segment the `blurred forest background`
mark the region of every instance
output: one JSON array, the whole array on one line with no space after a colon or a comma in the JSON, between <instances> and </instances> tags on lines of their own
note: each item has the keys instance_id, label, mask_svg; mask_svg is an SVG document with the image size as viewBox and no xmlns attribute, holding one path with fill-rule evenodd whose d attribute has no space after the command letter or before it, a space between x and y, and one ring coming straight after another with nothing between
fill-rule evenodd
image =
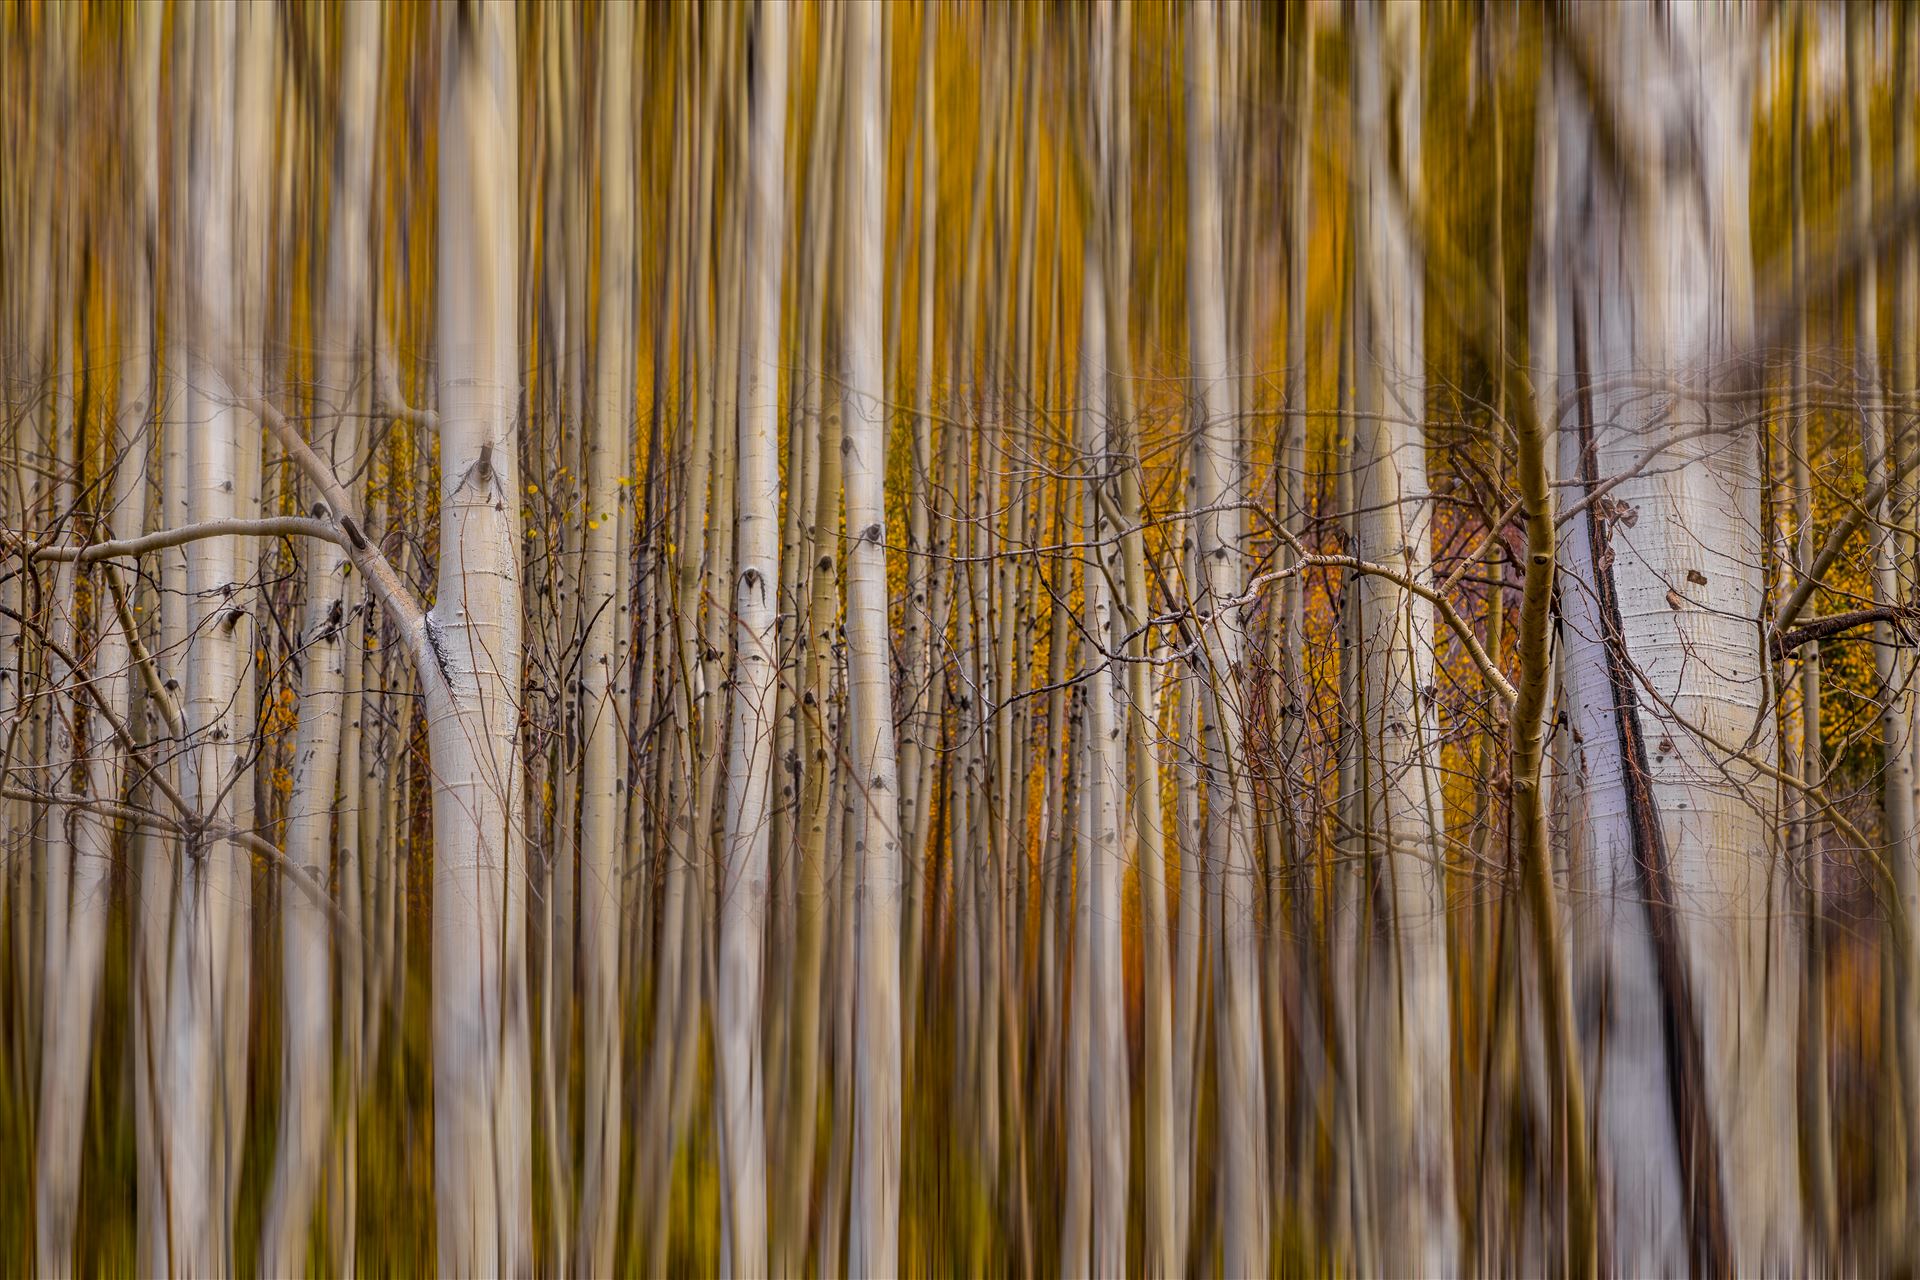
<instances>
[{"instance_id":1,"label":"blurred forest background","mask_svg":"<svg viewBox=\"0 0 1920 1280\"><path fill-rule=\"evenodd\" d=\"M681 3L5 3L0 18L0 1264L3 1274L1555 1275L1876 1272L1920 1267L1920 488L1920 12L1912 3Z\"/></svg>"}]
</instances>

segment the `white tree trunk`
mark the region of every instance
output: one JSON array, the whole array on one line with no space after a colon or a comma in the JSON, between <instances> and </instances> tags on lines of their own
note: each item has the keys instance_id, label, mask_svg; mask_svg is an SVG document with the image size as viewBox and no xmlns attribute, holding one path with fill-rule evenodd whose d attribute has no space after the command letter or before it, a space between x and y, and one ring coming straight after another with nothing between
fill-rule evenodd
<instances>
[{"instance_id":1,"label":"white tree trunk","mask_svg":"<svg viewBox=\"0 0 1920 1280\"><path fill-rule=\"evenodd\" d=\"M620 631L629 619L623 536L633 510L622 487L630 470L634 345L631 85L633 74L631 9L616 5L605 10L600 81L600 209L601 255L594 397L586 471L586 520L580 602L586 622L580 697L582 754L579 916L579 959L582 981L584 1168L574 1246L574 1265L582 1276L612 1273L623 1125L619 964L620 840L626 734L620 722L623 711ZM570 958L563 953L554 962L564 967Z\"/></svg>"},{"instance_id":2,"label":"white tree trunk","mask_svg":"<svg viewBox=\"0 0 1920 1280\"><path fill-rule=\"evenodd\" d=\"M1363 1065L1372 1150L1361 1154L1371 1171L1377 1262L1392 1272L1448 1275L1461 1265L1453 1163L1449 997L1437 714L1433 699L1434 631L1431 604L1380 576L1356 576L1361 750L1369 754L1363 816L1368 879L1384 881L1387 911L1369 950L1385 972L1356 976L1354 987L1366 1004L1357 1015L1371 1049ZM1417 580L1431 573L1432 531L1427 479L1422 274L1396 184L1419 190L1421 126L1419 11L1410 5L1363 5L1354 8L1354 110L1359 181L1354 198L1357 396L1353 455L1356 556L1393 567ZM1372 928L1371 911L1363 908L1361 928Z\"/></svg>"},{"instance_id":3,"label":"white tree trunk","mask_svg":"<svg viewBox=\"0 0 1920 1280\"><path fill-rule=\"evenodd\" d=\"M1628 480L1567 525L1562 598L1576 789L1586 806L1582 835L1593 883L1576 929L1583 1005L1606 1013L1587 1033L1602 1204L1610 1209L1614 1267L1623 1273L1778 1270L1799 1264L1801 1212L1793 1117L1792 1005L1795 975L1765 853L1768 784L1735 750L1770 762L1776 749L1756 626L1763 595L1757 449L1734 435L1676 442L1659 469ZM1575 381L1578 405L1560 422L1562 474L1589 487L1624 469L1644 448L1744 410L1618 384L1627 376L1738 388L1748 373L1724 365L1751 328L1752 274L1747 193L1752 36L1737 11L1633 4L1575 11L1572 34L1601 75L1606 126L1596 125L1587 94L1564 90L1560 99L1560 226L1566 296L1557 366Z\"/></svg>"},{"instance_id":4,"label":"white tree trunk","mask_svg":"<svg viewBox=\"0 0 1920 1280\"><path fill-rule=\"evenodd\" d=\"M43 1275L69 1275L78 1198L81 1151L108 899L112 833L109 820L80 806L48 805L44 811L46 915L43 938L41 1063L35 1218L37 1266ZM118 799L118 745L99 740L101 723L80 683L90 680L117 711L126 705L126 637L117 625L105 625L105 610L91 669L71 670L51 652L46 661L56 691L72 703L51 719L48 742L56 787L64 792L77 768L82 794L105 800ZM82 338L70 270L61 270L60 321L53 334L56 345L52 443L60 477L56 493L56 511L78 515L85 462L79 453L74 353ZM70 655L81 623L77 565L63 562L54 573L49 632ZM145 346L122 367L122 421L146 403ZM136 328L141 344L149 336Z\"/></svg>"},{"instance_id":5,"label":"white tree trunk","mask_svg":"<svg viewBox=\"0 0 1920 1280\"><path fill-rule=\"evenodd\" d=\"M1221 1191L1223 1266L1228 1275L1264 1274L1268 1264L1267 1192L1262 1174L1264 1087L1255 934L1251 799L1244 772L1241 675L1245 648L1243 605L1246 555L1243 513L1232 505L1245 499L1245 476L1237 442L1236 389L1227 346L1219 165L1216 17L1213 0L1198 0L1187 31L1188 305L1194 427L1192 461L1197 565L1195 623L1203 635L1205 693L1201 705L1207 788L1206 820L1209 872L1219 893L1219 998L1215 1008L1218 1103L1216 1153Z\"/></svg>"},{"instance_id":6,"label":"white tree trunk","mask_svg":"<svg viewBox=\"0 0 1920 1280\"><path fill-rule=\"evenodd\" d=\"M842 283L847 380L845 455L848 602L846 626L849 674L853 786L858 812L851 870L857 877L857 1037L851 1227L847 1268L851 1274L886 1274L898 1269L901 1152L901 1018L899 984L900 855L897 778L890 673L885 485L888 412L882 398L882 205L885 189L885 156L878 86L881 56L876 12L857 4L844 12L846 125L843 153L844 277Z\"/></svg>"},{"instance_id":7,"label":"white tree trunk","mask_svg":"<svg viewBox=\"0 0 1920 1280\"><path fill-rule=\"evenodd\" d=\"M777 0L757 6L753 31L746 277L743 298L734 598L735 643L726 825L726 870L721 899L719 977L716 995L716 1052L723 1123L733 1270L756 1276L767 1269L765 1122L761 1021L762 959L767 904L779 577L780 483L778 465L779 330L784 228L784 162L787 61L787 8Z\"/></svg>"},{"instance_id":8,"label":"white tree trunk","mask_svg":"<svg viewBox=\"0 0 1920 1280\"><path fill-rule=\"evenodd\" d=\"M1088 477L1081 508L1081 541L1100 547L1086 561L1082 595L1083 630L1082 669L1088 673L1082 742L1087 770L1083 801L1090 815L1080 852L1080 890L1085 906L1075 917L1086 936L1077 951L1085 962L1074 969L1076 1019L1084 1017L1089 1036L1085 1103L1071 1114L1088 1129L1086 1141L1092 1168L1089 1257L1093 1275L1117 1275L1125 1272L1131 1126L1121 1121L1131 1107L1121 975L1122 884L1125 858L1120 824L1126 776L1121 731L1116 725L1115 682L1107 651L1114 647L1116 629L1109 573L1117 568L1118 553L1105 542L1110 524L1099 512L1111 465L1106 378L1106 303L1097 243L1089 237L1085 253L1081 366L1080 465Z\"/></svg>"},{"instance_id":9,"label":"white tree trunk","mask_svg":"<svg viewBox=\"0 0 1920 1280\"><path fill-rule=\"evenodd\" d=\"M516 292L518 261L517 70L511 12L486 6L445 13L436 307L440 426L440 539L437 601L422 623L439 671L423 674L434 776L433 999L436 1206L440 1271L445 1274L523 1274L531 1265L529 1041L525 962L525 844L522 777L517 751L523 615L518 567L520 492L516 419L519 373Z\"/></svg>"},{"instance_id":10,"label":"white tree trunk","mask_svg":"<svg viewBox=\"0 0 1920 1280\"><path fill-rule=\"evenodd\" d=\"M302 1273L332 1101L332 921L319 904L287 886L280 897L282 948L282 1095L273 1188L262 1233L260 1266L265 1275ZM326 451L337 470L352 475L358 464L363 371L371 371L370 351L361 341L371 327L368 223L381 9L371 3L343 10L340 130L334 141L336 160L324 324L316 367L316 400L335 406ZM287 858L321 885L328 882L336 814L347 846L359 814L337 808L349 662L360 662L349 617L358 596L346 548L333 542L309 542L298 731L284 848Z\"/></svg>"},{"instance_id":11,"label":"white tree trunk","mask_svg":"<svg viewBox=\"0 0 1920 1280\"><path fill-rule=\"evenodd\" d=\"M168 997L167 1095L162 1114L170 1269L195 1274L225 1273L231 1244L224 1213L226 1134L232 1123L223 1073L228 967L236 885L250 864L226 839L203 835L187 842L175 914ZM232 311L234 267L236 10L217 5L194 13L196 114L189 200L194 256L185 281L195 349L188 362L186 494L193 522L236 516L241 413L221 372L237 349ZM238 591L236 538L223 535L186 544L186 578L191 634L183 657L182 709L194 746L182 756L182 793L215 830L233 823L241 671L245 661L235 600Z\"/></svg>"}]
</instances>

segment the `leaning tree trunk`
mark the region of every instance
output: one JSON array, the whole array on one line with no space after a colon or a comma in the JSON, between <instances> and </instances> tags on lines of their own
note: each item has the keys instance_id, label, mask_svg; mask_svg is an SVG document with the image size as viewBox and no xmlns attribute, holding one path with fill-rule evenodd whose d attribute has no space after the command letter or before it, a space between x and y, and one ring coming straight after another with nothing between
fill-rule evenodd
<instances>
[{"instance_id":1,"label":"leaning tree trunk","mask_svg":"<svg viewBox=\"0 0 1920 1280\"><path fill-rule=\"evenodd\" d=\"M531 1266L529 1038L525 964L525 851L522 774L516 750L523 619L518 564L520 493L516 431L519 359L515 304L518 257L517 130L519 115L512 15L501 8L481 7L445 14L436 305L440 430L440 533L437 601L423 623L438 671L423 678L433 773L433 1000L435 1197L440 1270L450 1274L522 1274Z\"/></svg>"},{"instance_id":2,"label":"leaning tree trunk","mask_svg":"<svg viewBox=\"0 0 1920 1280\"><path fill-rule=\"evenodd\" d=\"M1655 441L1672 442L1658 470L1629 478L1567 522L1562 595L1575 790L1583 796L1591 889L1576 924L1581 1005L1608 1011L1587 1042L1602 1202L1611 1209L1612 1266L1623 1273L1756 1271L1797 1266L1801 1232L1793 1117L1792 1001L1797 966L1783 962L1787 931L1772 910L1764 778L1751 762L1773 759L1774 726L1755 623L1762 607L1758 451L1732 433L1746 406L1705 391L1750 391L1745 367L1728 364L1752 325L1748 198L1750 36L1732 11L1634 6L1574 11L1570 46L1592 75L1565 77L1560 106L1560 226L1565 297L1558 367L1573 379L1575 406L1560 420L1562 470L1577 501ZM1721 421L1728 434L1700 434Z\"/></svg>"}]
</instances>

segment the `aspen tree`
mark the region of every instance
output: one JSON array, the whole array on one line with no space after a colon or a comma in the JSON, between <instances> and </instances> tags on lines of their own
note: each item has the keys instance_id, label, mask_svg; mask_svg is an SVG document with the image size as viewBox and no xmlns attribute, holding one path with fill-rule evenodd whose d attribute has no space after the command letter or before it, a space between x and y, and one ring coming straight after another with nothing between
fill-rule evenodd
<instances>
[{"instance_id":1,"label":"aspen tree","mask_svg":"<svg viewBox=\"0 0 1920 1280\"><path fill-rule=\"evenodd\" d=\"M1125 1271L1127 1194L1129 1159L1127 1128L1111 1121L1124 1107L1129 1088L1120 984L1120 894L1122 871L1120 816L1125 779L1122 730L1116 723L1115 690L1110 653L1115 630L1106 521L1100 512L1109 469L1110 434L1104 369L1106 304L1096 243L1089 238L1083 278L1082 375L1080 454L1089 479L1081 505L1081 542L1097 549L1086 559L1082 591L1083 667L1087 670L1085 731L1081 738L1087 794L1080 858L1079 960L1074 971L1076 1020L1084 1019L1088 1040L1087 1097L1074 1114L1087 1126L1093 1170L1089 1266L1095 1275Z\"/></svg>"},{"instance_id":2,"label":"aspen tree","mask_svg":"<svg viewBox=\"0 0 1920 1280\"><path fill-rule=\"evenodd\" d=\"M699 1021L701 888L702 859L696 839L692 795L699 762L701 724L697 704L700 543L707 510L710 427L703 392L688 384L681 399L680 490L672 582L673 628L666 673L673 697L675 764L667 777L668 846L665 855L660 909L662 927L644 1131L652 1135L646 1161L635 1180L635 1203L649 1215L648 1239L653 1273L665 1270L668 1181L680 1137L693 1043ZM703 209L711 187L717 48L708 50L702 76L696 76L694 34L690 22L680 27L679 62L689 99L697 86L702 97L697 136L689 139L696 182L682 185L694 211ZM691 383L695 359L706 359L708 235L703 225L689 225L682 346L686 380Z\"/></svg>"},{"instance_id":3,"label":"aspen tree","mask_svg":"<svg viewBox=\"0 0 1920 1280\"><path fill-rule=\"evenodd\" d=\"M342 76L334 154L336 172L320 357L316 363L316 397L334 406L326 449L333 466L351 473L359 466L362 396L357 391L372 317L368 245L380 8L369 3L343 14ZM295 892L281 894L283 1034L281 1116L272 1195L261 1246L261 1270L271 1275L301 1271L319 1178L329 1104L333 1024L330 994L332 923L318 906ZM341 777L348 666L362 657L349 647L357 586L344 546L314 541L306 558L308 602L303 637L300 719L285 843L287 855L320 883L327 882L334 823L346 828L359 823L358 807L337 804L341 789L357 790L358 757L345 760L348 777Z\"/></svg>"},{"instance_id":4,"label":"aspen tree","mask_svg":"<svg viewBox=\"0 0 1920 1280\"><path fill-rule=\"evenodd\" d=\"M1592 496L1601 477L1627 471L1653 431L1673 441L1660 475L1631 475L1564 525L1562 593L1570 707L1593 893L1581 915L1580 986L1609 992L1608 1034L1591 1048L1599 1201L1610 1206L1614 1267L1629 1271L1763 1269L1799 1256L1801 1229L1796 1181L1774 1135L1790 1131L1792 1045L1778 1004L1790 998L1794 966L1781 964L1780 922L1769 916L1761 814L1747 798L1765 784L1743 757L1727 760L1712 741L1753 741L1758 759L1772 753L1772 710L1759 704L1761 658L1749 621L1761 608L1757 450L1719 449L1698 431L1725 414L1705 392L1741 382L1723 363L1751 335L1753 285L1748 230L1748 45L1737 14L1687 8L1658 19L1650 7L1576 13L1570 36L1591 68L1634 68L1631 83L1605 76L1590 96L1563 69L1559 102L1559 241L1567 292L1557 365L1574 379L1574 404L1561 423L1561 471ZM1623 375L1681 382L1659 405L1620 385ZM1688 661L1693 653L1716 654L1710 672ZM1688 531L1682 536L1645 538L1634 529Z\"/></svg>"},{"instance_id":5,"label":"aspen tree","mask_svg":"<svg viewBox=\"0 0 1920 1280\"><path fill-rule=\"evenodd\" d=\"M885 174L878 93L879 37L871 11L857 4L843 14L845 127L842 155L842 244L859 247L842 255L841 301L848 390L844 450L847 600L846 618L851 724L851 800L857 812L848 870L858 885L857 1029L852 1206L847 1268L851 1273L888 1273L899 1266L901 1123L899 951L901 856L890 669L887 647L886 511L883 500L887 416L881 398L882 293L877 264Z\"/></svg>"},{"instance_id":6,"label":"aspen tree","mask_svg":"<svg viewBox=\"0 0 1920 1280\"><path fill-rule=\"evenodd\" d=\"M1909 937L1920 914L1920 815L1916 815L1913 662L1901 646L1892 621L1873 623L1873 665L1879 686L1882 769L1882 819L1887 861L1892 868L1896 930ZM1872 602L1878 606L1895 606L1909 595L1902 569L1897 494L1893 487L1898 439L1883 405L1889 388L1881 376L1879 274L1874 256L1864 257L1854 291L1853 342L1853 389L1861 401L1860 426L1867 484L1882 493L1872 512ZM1848 192L1848 211L1855 236L1871 236L1873 215L1872 76L1877 19L1870 10L1849 10L1846 17L1846 75L1852 172ZM1907 993L1920 979L1911 957L1897 958L1890 996L1902 1114L1907 1117L1906 1146L1910 1170L1920 1172L1920 1124L1913 1109L1920 1104L1920 1076L1910 1063L1916 1047L1911 1012L1920 999ZM1907 1183L1909 1224L1920 1222L1920 1185L1901 1175L1891 1143L1880 1148L1889 1174ZM1900 336L1896 329L1893 345L1896 362Z\"/></svg>"},{"instance_id":7,"label":"aspen tree","mask_svg":"<svg viewBox=\"0 0 1920 1280\"><path fill-rule=\"evenodd\" d=\"M49 804L42 811L44 911L41 974L43 989L36 1197L36 1264L44 1275L71 1275L74 1225L78 1207L80 1146L107 904L112 832L98 816L84 809ZM112 799L110 764L79 683L92 679L117 680L105 663L125 638L116 628L103 638L92 672L69 665L59 654L75 655L79 635L87 625L78 588L78 564L61 562L52 576L46 667L50 694L70 699L71 707L51 717L47 748L60 783L72 783L77 773L83 795ZM55 514L66 521L78 517L85 461L79 447L84 425L79 419L85 373L76 376L76 351L85 351L85 277L75 249L56 231L52 340L54 377L47 452L56 464ZM59 68L49 79L50 99L71 94L76 35L70 15L50 32ZM75 224L83 192L67 181L60 211Z\"/></svg>"},{"instance_id":8,"label":"aspen tree","mask_svg":"<svg viewBox=\"0 0 1920 1280\"><path fill-rule=\"evenodd\" d=\"M1793 837L1795 859L1804 869L1807 885L1806 946L1801 1010L1803 1050L1800 1115L1805 1153L1810 1244L1831 1254L1838 1225L1829 1110L1830 1077L1825 1046L1827 1021L1824 930L1826 875L1819 814L1805 793L1789 787L1788 802L1798 819ZM1815 550L1813 460L1810 435L1808 319L1804 312L1795 317L1787 378L1789 426L1784 444L1792 457L1787 469L1791 495L1792 543L1787 559L1794 574L1811 579ZM1797 686L1797 705L1784 729L1789 749L1788 770L1805 787L1818 786L1824 780L1826 751L1821 696L1822 673L1820 641L1813 638L1799 647L1788 670ZM1796 12L1789 49L1789 252L1795 277L1804 276L1808 264L1807 221L1803 171L1807 130L1808 14Z\"/></svg>"},{"instance_id":9,"label":"aspen tree","mask_svg":"<svg viewBox=\"0 0 1920 1280\"><path fill-rule=\"evenodd\" d=\"M1183 1267L1187 1249L1174 1206L1179 1150L1176 1143L1166 849L1157 743L1159 727L1148 648L1148 566L1143 531L1140 427L1133 404L1128 297L1132 250L1129 147L1131 18L1126 6L1103 5L1095 14L1095 115L1100 169L1097 239L1103 299L1104 366L1111 391L1107 468L1112 476L1111 498L1120 570L1112 644L1126 658L1124 687L1118 682L1131 775L1126 788L1137 850L1141 919L1145 1050L1143 1115L1148 1257L1159 1273L1172 1275Z\"/></svg>"},{"instance_id":10,"label":"aspen tree","mask_svg":"<svg viewBox=\"0 0 1920 1280\"><path fill-rule=\"evenodd\" d=\"M163 1146L169 1270L199 1274L229 1270L231 1237L227 1217L227 1133L234 1122L224 1066L230 945L238 880L247 873L248 860L225 838L209 836L186 842L171 936ZM241 416L225 376L238 346L233 310L235 191L238 176L235 147L237 9L197 10L192 25L197 103L187 201L191 230L193 308L184 492L191 524L230 519L238 515ZM182 757L181 790L211 824L232 826L240 763L238 699L245 642L238 596L236 537L199 538L186 546L185 585L191 603L183 657L182 711L195 746Z\"/></svg>"},{"instance_id":11,"label":"aspen tree","mask_svg":"<svg viewBox=\"0 0 1920 1280\"><path fill-rule=\"evenodd\" d=\"M520 489L514 415L519 368L513 294L517 258L518 200L514 178L518 114L511 14L481 6L445 14L436 308L440 429L440 520L438 598L422 624L440 680L428 682L428 729L434 769L434 997L435 1197L440 1269L448 1273L521 1273L530 1267L529 1062L524 934L524 799L516 746L522 638L518 560Z\"/></svg>"},{"instance_id":12,"label":"aspen tree","mask_svg":"<svg viewBox=\"0 0 1920 1280\"><path fill-rule=\"evenodd\" d=\"M1920 920L1920 831L1905 849L1896 849L1895 880L1910 947L1909 954L1895 958L1903 977L1894 985L1902 1002L1895 1019L1901 1077L1900 1094L1909 1123L1905 1152L1906 1213L1909 1230L1920 1223L1920 1122L1914 1115L1920 1104L1920 957L1911 948L1913 923ZM1920 389L1920 241L1910 228L1899 240L1891 257L1892 297L1889 330L1889 401L1908 404ZM1912 532L1917 493L1910 473L1920 449L1913 425L1889 414L1889 454L1884 465L1903 476L1893 487L1889 515L1896 528L1894 585L1899 601L1910 602L1920 584L1920 546ZM1920 178L1911 105L1915 86L1920 84L1920 23L1907 8L1897 8L1891 16L1894 45L1893 181L1909 191ZM1910 786L1920 788L1920 704L1912 689L1917 667L1909 650L1896 665L1905 697L1892 699L1902 712L1901 732L1912 754L1904 769ZM1823 1146L1816 1156L1816 1184L1823 1199L1815 1202L1825 1214L1833 1176L1824 1123L1814 1129ZM1884 785L1898 786L1901 772L1891 769ZM1817 1120L1824 1120L1824 1097L1818 1100ZM1868 279L1864 275L1855 287L1864 290ZM1871 150L1861 150L1861 166Z\"/></svg>"},{"instance_id":13,"label":"aspen tree","mask_svg":"<svg viewBox=\"0 0 1920 1280\"><path fill-rule=\"evenodd\" d=\"M734 659L728 779L726 870L721 892L719 980L716 1001L719 1070L732 1227L732 1265L744 1275L762 1272L767 1263L765 1121L761 1027L762 953L767 910L777 605L779 592L778 347L782 269L787 50L787 8L777 2L756 8L752 40L746 243L748 257L742 299L741 406L738 449Z\"/></svg>"},{"instance_id":14,"label":"aspen tree","mask_svg":"<svg viewBox=\"0 0 1920 1280\"><path fill-rule=\"evenodd\" d=\"M915 369L911 449L912 500L909 507L905 685L908 708L900 751L902 845L905 863L904 1011L911 1020L919 1008L927 828L932 810L929 773L939 734L933 656L939 645L931 599L935 578L945 573L937 563L933 398L939 161L936 124L936 50L940 18L933 5L922 8L916 109L919 163L917 210ZM914 1037L909 1034L902 1049L910 1070Z\"/></svg>"},{"instance_id":15,"label":"aspen tree","mask_svg":"<svg viewBox=\"0 0 1920 1280\"><path fill-rule=\"evenodd\" d=\"M1361 682L1360 730L1370 781L1362 809L1368 880L1386 884L1385 937L1373 947L1384 973L1358 975L1364 1031L1374 1048L1365 1067L1376 1222L1383 1230L1377 1262L1389 1271L1444 1273L1459 1266L1459 1227L1453 1192L1449 1016L1440 838L1444 828L1436 766L1432 611L1427 601L1375 575L1359 575L1354 582ZM1408 6L1364 6L1354 9L1354 113L1360 184L1355 201L1356 399L1353 458L1357 556L1420 577L1431 557L1431 507L1427 497L1422 270L1401 215L1396 183L1416 189L1421 176L1420 11Z\"/></svg>"},{"instance_id":16,"label":"aspen tree","mask_svg":"<svg viewBox=\"0 0 1920 1280\"><path fill-rule=\"evenodd\" d=\"M1263 1092L1254 951L1252 831L1243 751L1241 675L1244 669L1244 610L1245 555L1242 512L1246 480L1236 441L1234 377L1226 349L1218 136L1217 24L1212 0L1203 0L1192 9L1187 33L1188 299L1193 421L1195 624L1202 634L1206 690L1200 707L1205 760L1208 861L1218 885L1220 993L1214 1007L1220 1107L1217 1124L1223 1220L1223 1266L1229 1274L1260 1274L1267 1266L1267 1223L1257 1144L1265 1130L1255 1107Z\"/></svg>"},{"instance_id":17,"label":"aspen tree","mask_svg":"<svg viewBox=\"0 0 1920 1280\"><path fill-rule=\"evenodd\" d=\"M128 233L125 241L126 295L121 301L124 362L121 372L113 507L109 524L116 531L145 531L150 511L150 470L162 429L157 393L162 375L159 361L155 261L161 250L159 79L163 45L160 14L143 9L129 33L133 109L144 113L132 150ZM160 836L141 830L130 845L142 861L137 881L141 893L131 927L136 1190L153 1184L154 1075L150 1058L152 1038L145 1018L156 1002L161 967L155 945L165 924L166 895L159 886L172 875ZM125 708L137 731L147 729L148 693L125 697L136 649L149 648L152 637L126 631L131 612L115 609L119 630L103 635L97 661L101 671L127 673L111 677L102 695L108 705ZM116 567L109 569L108 593L125 580ZM135 803L145 799L151 788L135 785L130 792ZM136 1257L141 1256L137 1237L147 1214L143 1209L136 1215Z\"/></svg>"},{"instance_id":18,"label":"aspen tree","mask_svg":"<svg viewBox=\"0 0 1920 1280\"><path fill-rule=\"evenodd\" d=\"M597 332L593 365L594 397L586 464L581 606L585 619L581 705L581 806L579 923L584 1059L584 1166L574 1247L574 1268L583 1275L603 1275L612 1272L621 1154L620 984L618 978L620 779L624 738L620 632L626 616L625 536L633 510L625 495L632 429L633 259L631 90L633 78L631 10L617 5L605 10L599 81L600 237Z\"/></svg>"},{"instance_id":19,"label":"aspen tree","mask_svg":"<svg viewBox=\"0 0 1920 1280\"><path fill-rule=\"evenodd\" d=\"M797 506L810 500L803 542L807 595L802 612L800 689L798 695L801 787L795 821L796 936L787 1110L789 1126L782 1151L787 1176L778 1270L791 1271L805 1255L818 1133L820 1065L827 1043L821 1032L822 982L829 891L827 857L835 787L843 785L830 709L833 693L836 636L840 624L839 537L841 515L843 393L824 365L824 314L816 309L817 321L805 355L807 429L815 434L810 489L794 490L789 477L789 501ZM833 290L837 272L833 199L839 121L828 108L837 96L823 80L814 115L815 154L807 244L807 277L818 298L800 300L802 305L819 309ZM825 14L820 34L823 74L838 67L837 16Z\"/></svg>"}]
</instances>

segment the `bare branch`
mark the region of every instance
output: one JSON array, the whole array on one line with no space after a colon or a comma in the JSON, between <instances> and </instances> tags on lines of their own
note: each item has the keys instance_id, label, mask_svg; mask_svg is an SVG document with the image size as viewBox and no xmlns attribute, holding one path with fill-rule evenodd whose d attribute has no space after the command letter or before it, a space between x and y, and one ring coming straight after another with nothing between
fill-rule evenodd
<instances>
[{"instance_id":1,"label":"bare branch","mask_svg":"<svg viewBox=\"0 0 1920 1280\"><path fill-rule=\"evenodd\" d=\"M131 558L195 541L220 536L310 537L345 546L349 543L339 528L329 521L306 517L273 517L254 519L237 518L213 520L161 531L132 539L116 540L75 547L45 547L35 553L35 558L44 561L89 563L115 558Z\"/></svg>"}]
</instances>

